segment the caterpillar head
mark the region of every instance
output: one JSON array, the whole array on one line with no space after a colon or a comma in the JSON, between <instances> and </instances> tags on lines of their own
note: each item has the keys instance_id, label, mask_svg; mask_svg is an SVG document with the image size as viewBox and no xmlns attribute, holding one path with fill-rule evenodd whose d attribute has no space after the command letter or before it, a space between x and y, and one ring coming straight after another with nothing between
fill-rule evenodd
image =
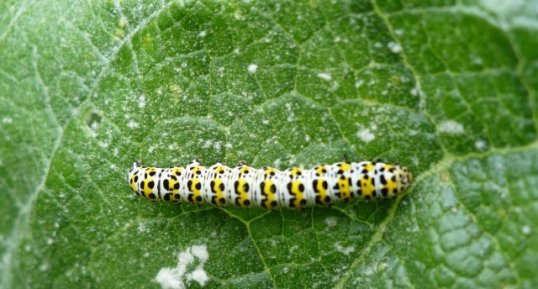
<instances>
[{"instance_id":1,"label":"caterpillar head","mask_svg":"<svg viewBox=\"0 0 538 289\"><path fill-rule=\"evenodd\" d=\"M413 176L411 172L409 171L407 167L398 165L396 165L395 168L394 175L396 176L398 185L398 192L402 192L409 188L411 185L413 180Z\"/></svg>"}]
</instances>

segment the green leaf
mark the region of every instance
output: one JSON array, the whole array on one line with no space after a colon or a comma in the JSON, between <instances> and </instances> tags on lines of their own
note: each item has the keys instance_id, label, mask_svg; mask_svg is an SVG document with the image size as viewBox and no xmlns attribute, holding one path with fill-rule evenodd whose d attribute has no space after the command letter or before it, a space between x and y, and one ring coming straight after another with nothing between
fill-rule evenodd
<instances>
[{"instance_id":1,"label":"green leaf","mask_svg":"<svg viewBox=\"0 0 538 289\"><path fill-rule=\"evenodd\" d=\"M144 1L3 1L0 5L0 208L0 288L160 288L168 273L185 273L181 280L167 280L172 287L243 288L393 288L538 288L538 98L538 1L528 1L374 1ZM205 163L245 161L255 166L309 166L348 159L354 161L379 159L407 164L416 176L413 187L397 201L360 202L328 208L267 211L156 203L132 196L125 175L134 160L157 166L184 164L195 158Z\"/></svg>"}]
</instances>

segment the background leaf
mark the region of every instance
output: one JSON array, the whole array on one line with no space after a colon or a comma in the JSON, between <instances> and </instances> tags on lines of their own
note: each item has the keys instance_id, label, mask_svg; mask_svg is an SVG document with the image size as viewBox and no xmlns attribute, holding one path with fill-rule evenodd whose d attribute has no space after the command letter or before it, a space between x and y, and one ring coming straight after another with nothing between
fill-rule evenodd
<instances>
[{"instance_id":1,"label":"background leaf","mask_svg":"<svg viewBox=\"0 0 538 289\"><path fill-rule=\"evenodd\" d=\"M4 220L0 224L0 286L4 288L160 288L155 278L164 269L178 266L178 254L195 258L178 286L204 287L297 288L413 287L418 288L537 288L538 259L538 144L537 139L538 39L538 1L297 1L226 2L212 1L31 1L1 1L0 6L0 208ZM256 166L314 165L319 162L378 159L407 164L416 176L415 185L403 199L294 211L239 210L155 203L132 197L124 178L134 159L159 167L185 163L195 158L206 164L222 161L232 164L242 160Z\"/></svg>"}]
</instances>

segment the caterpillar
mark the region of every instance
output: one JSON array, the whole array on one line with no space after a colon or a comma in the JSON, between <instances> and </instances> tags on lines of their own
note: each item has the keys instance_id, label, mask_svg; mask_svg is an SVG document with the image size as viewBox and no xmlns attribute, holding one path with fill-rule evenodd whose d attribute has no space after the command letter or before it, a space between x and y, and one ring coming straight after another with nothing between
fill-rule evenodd
<instances>
[{"instance_id":1,"label":"caterpillar","mask_svg":"<svg viewBox=\"0 0 538 289\"><path fill-rule=\"evenodd\" d=\"M196 160L184 167L157 168L143 166L136 161L129 173L128 181L133 192L146 198L171 202L186 202L194 204L211 204L217 206L259 207L268 209L281 208L300 208L318 205L326 206L336 202L346 202L358 198L369 199L394 197L406 190L411 184L413 178L411 172L405 167L400 165L366 161L360 162L341 162L330 165L319 165L311 169L305 169L294 167L281 171L271 167L256 169L244 164L233 167L218 163L207 168Z\"/></svg>"}]
</instances>

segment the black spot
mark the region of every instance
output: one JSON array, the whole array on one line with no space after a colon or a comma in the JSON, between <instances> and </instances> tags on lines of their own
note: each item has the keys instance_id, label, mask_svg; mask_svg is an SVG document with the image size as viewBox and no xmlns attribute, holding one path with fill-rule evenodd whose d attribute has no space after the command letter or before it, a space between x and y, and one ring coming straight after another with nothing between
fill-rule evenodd
<instances>
[{"instance_id":1,"label":"black spot","mask_svg":"<svg viewBox=\"0 0 538 289\"><path fill-rule=\"evenodd\" d=\"M341 169L340 168L337 172L338 175L339 173L339 175L344 173L345 172Z\"/></svg>"},{"instance_id":2,"label":"black spot","mask_svg":"<svg viewBox=\"0 0 538 289\"><path fill-rule=\"evenodd\" d=\"M225 186L224 183L221 182L219 185L219 187L220 191L224 191L225 190Z\"/></svg>"},{"instance_id":3,"label":"black spot","mask_svg":"<svg viewBox=\"0 0 538 289\"><path fill-rule=\"evenodd\" d=\"M357 191L358 195L362 195L362 190L359 188Z\"/></svg>"},{"instance_id":4,"label":"black spot","mask_svg":"<svg viewBox=\"0 0 538 289\"><path fill-rule=\"evenodd\" d=\"M278 204L279 203L275 200L271 201L271 205L270 203L271 207L276 207Z\"/></svg>"},{"instance_id":5,"label":"black spot","mask_svg":"<svg viewBox=\"0 0 538 289\"><path fill-rule=\"evenodd\" d=\"M273 171L271 171L270 174L271 176L275 176L276 173Z\"/></svg>"},{"instance_id":6,"label":"black spot","mask_svg":"<svg viewBox=\"0 0 538 289\"><path fill-rule=\"evenodd\" d=\"M388 171L392 173L395 171L395 168L393 167L388 170Z\"/></svg>"},{"instance_id":7,"label":"black spot","mask_svg":"<svg viewBox=\"0 0 538 289\"><path fill-rule=\"evenodd\" d=\"M168 193L164 195L164 200L169 201L170 201L170 193L169 195Z\"/></svg>"},{"instance_id":8,"label":"black spot","mask_svg":"<svg viewBox=\"0 0 538 289\"><path fill-rule=\"evenodd\" d=\"M175 174L177 176L181 176L182 173L180 171L176 171Z\"/></svg>"},{"instance_id":9,"label":"black spot","mask_svg":"<svg viewBox=\"0 0 538 289\"><path fill-rule=\"evenodd\" d=\"M328 172L327 171L324 167L322 170L323 175L324 174Z\"/></svg>"},{"instance_id":10,"label":"black spot","mask_svg":"<svg viewBox=\"0 0 538 289\"><path fill-rule=\"evenodd\" d=\"M331 197L327 196L325 196L324 201L324 203L330 203L331 201Z\"/></svg>"},{"instance_id":11,"label":"black spot","mask_svg":"<svg viewBox=\"0 0 538 289\"><path fill-rule=\"evenodd\" d=\"M219 174L223 174L224 172L223 168L222 170L221 168L218 172Z\"/></svg>"},{"instance_id":12,"label":"black spot","mask_svg":"<svg viewBox=\"0 0 538 289\"><path fill-rule=\"evenodd\" d=\"M292 188L292 184L290 181L287 185L287 189L289 193L290 192L291 194Z\"/></svg>"},{"instance_id":13,"label":"black spot","mask_svg":"<svg viewBox=\"0 0 538 289\"><path fill-rule=\"evenodd\" d=\"M270 190L273 194L276 193L276 185L275 184L271 184L270 189Z\"/></svg>"},{"instance_id":14,"label":"black spot","mask_svg":"<svg viewBox=\"0 0 538 289\"><path fill-rule=\"evenodd\" d=\"M239 185L239 181L236 180L234 183L234 189L237 193Z\"/></svg>"},{"instance_id":15,"label":"black spot","mask_svg":"<svg viewBox=\"0 0 538 289\"><path fill-rule=\"evenodd\" d=\"M151 199L155 199L156 198L155 194L151 193L147 196Z\"/></svg>"},{"instance_id":16,"label":"black spot","mask_svg":"<svg viewBox=\"0 0 538 289\"><path fill-rule=\"evenodd\" d=\"M141 182L139 185L140 189L143 190L144 186L144 182Z\"/></svg>"},{"instance_id":17,"label":"black spot","mask_svg":"<svg viewBox=\"0 0 538 289\"><path fill-rule=\"evenodd\" d=\"M396 182L396 176L392 176L391 180L395 182Z\"/></svg>"},{"instance_id":18,"label":"black spot","mask_svg":"<svg viewBox=\"0 0 538 289\"><path fill-rule=\"evenodd\" d=\"M367 200L370 200L371 198L371 196L369 195L367 195L363 197Z\"/></svg>"},{"instance_id":19,"label":"black spot","mask_svg":"<svg viewBox=\"0 0 538 289\"><path fill-rule=\"evenodd\" d=\"M348 185L351 186L352 186L352 179L350 178L348 178Z\"/></svg>"},{"instance_id":20,"label":"black spot","mask_svg":"<svg viewBox=\"0 0 538 289\"><path fill-rule=\"evenodd\" d=\"M366 175L362 177L364 178L363 179L367 180L370 178L368 177L370 176Z\"/></svg>"},{"instance_id":21,"label":"black spot","mask_svg":"<svg viewBox=\"0 0 538 289\"><path fill-rule=\"evenodd\" d=\"M383 196L385 196L385 198L388 194L388 189L387 188L383 188L381 191Z\"/></svg>"},{"instance_id":22,"label":"black spot","mask_svg":"<svg viewBox=\"0 0 538 289\"><path fill-rule=\"evenodd\" d=\"M318 204L322 204L321 198L318 194L315 199L317 205Z\"/></svg>"},{"instance_id":23,"label":"black spot","mask_svg":"<svg viewBox=\"0 0 538 289\"><path fill-rule=\"evenodd\" d=\"M371 180L371 184L374 185L375 185L375 180L373 177Z\"/></svg>"},{"instance_id":24,"label":"black spot","mask_svg":"<svg viewBox=\"0 0 538 289\"><path fill-rule=\"evenodd\" d=\"M192 180L188 180L187 185L187 186L191 191L192 189Z\"/></svg>"},{"instance_id":25,"label":"black spot","mask_svg":"<svg viewBox=\"0 0 538 289\"><path fill-rule=\"evenodd\" d=\"M179 200L180 199L180 195L181 194L177 193L173 195L175 196L174 197Z\"/></svg>"},{"instance_id":26,"label":"black spot","mask_svg":"<svg viewBox=\"0 0 538 289\"><path fill-rule=\"evenodd\" d=\"M201 184L199 181L197 184L196 182L195 188L198 190L202 189L201 188Z\"/></svg>"},{"instance_id":27,"label":"black spot","mask_svg":"<svg viewBox=\"0 0 538 289\"><path fill-rule=\"evenodd\" d=\"M149 171L149 176L154 176L156 173L156 171L151 171L150 173Z\"/></svg>"},{"instance_id":28,"label":"black spot","mask_svg":"<svg viewBox=\"0 0 538 289\"><path fill-rule=\"evenodd\" d=\"M313 181L313 185L314 191L318 192L317 186L319 181L317 180L319 179L314 179Z\"/></svg>"},{"instance_id":29,"label":"black spot","mask_svg":"<svg viewBox=\"0 0 538 289\"><path fill-rule=\"evenodd\" d=\"M366 174L368 173L368 170L367 169L363 169L361 172L361 173Z\"/></svg>"},{"instance_id":30,"label":"black spot","mask_svg":"<svg viewBox=\"0 0 538 289\"><path fill-rule=\"evenodd\" d=\"M196 196L196 201L198 202L202 202L202 197L200 196Z\"/></svg>"},{"instance_id":31,"label":"black spot","mask_svg":"<svg viewBox=\"0 0 538 289\"><path fill-rule=\"evenodd\" d=\"M246 181L243 185L243 190L246 192L250 191L249 190L249 185Z\"/></svg>"},{"instance_id":32,"label":"black spot","mask_svg":"<svg viewBox=\"0 0 538 289\"><path fill-rule=\"evenodd\" d=\"M138 176L137 174L134 178L134 182L138 182Z\"/></svg>"},{"instance_id":33,"label":"black spot","mask_svg":"<svg viewBox=\"0 0 538 289\"><path fill-rule=\"evenodd\" d=\"M260 190L263 195L265 195L264 186L265 188L265 183L263 180L260 184Z\"/></svg>"},{"instance_id":34,"label":"black spot","mask_svg":"<svg viewBox=\"0 0 538 289\"><path fill-rule=\"evenodd\" d=\"M215 182L212 180L210 183L210 187L212 192L215 193Z\"/></svg>"},{"instance_id":35,"label":"black spot","mask_svg":"<svg viewBox=\"0 0 538 289\"><path fill-rule=\"evenodd\" d=\"M169 187L169 183L168 179L164 179L166 180L163 180L163 185L165 189L170 190L171 188Z\"/></svg>"},{"instance_id":36,"label":"black spot","mask_svg":"<svg viewBox=\"0 0 538 289\"><path fill-rule=\"evenodd\" d=\"M305 199L303 199L300 201L300 205L303 207L306 206L307 202Z\"/></svg>"},{"instance_id":37,"label":"black spot","mask_svg":"<svg viewBox=\"0 0 538 289\"><path fill-rule=\"evenodd\" d=\"M243 206L250 206L250 200L246 199L248 200L244 200L243 204L245 205Z\"/></svg>"},{"instance_id":38,"label":"black spot","mask_svg":"<svg viewBox=\"0 0 538 289\"><path fill-rule=\"evenodd\" d=\"M299 185L299 190L300 192L304 192L305 187L304 186L301 182Z\"/></svg>"},{"instance_id":39,"label":"black spot","mask_svg":"<svg viewBox=\"0 0 538 289\"><path fill-rule=\"evenodd\" d=\"M384 175L382 175L384 174L380 175L380 180L381 184L385 185L386 183L387 185L387 182Z\"/></svg>"},{"instance_id":40,"label":"black spot","mask_svg":"<svg viewBox=\"0 0 538 289\"><path fill-rule=\"evenodd\" d=\"M149 181L148 184L147 184L150 189L153 189L155 185L155 183L152 179L152 181Z\"/></svg>"},{"instance_id":41,"label":"black spot","mask_svg":"<svg viewBox=\"0 0 538 289\"><path fill-rule=\"evenodd\" d=\"M338 184L335 184L333 188L334 190L338 190L339 188Z\"/></svg>"},{"instance_id":42,"label":"black spot","mask_svg":"<svg viewBox=\"0 0 538 289\"><path fill-rule=\"evenodd\" d=\"M179 183L175 183L174 185L174 189L177 190L179 189L180 185Z\"/></svg>"},{"instance_id":43,"label":"black spot","mask_svg":"<svg viewBox=\"0 0 538 289\"><path fill-rule=\"evenodd\" d=\"M225 203L225 199L224 198L220 198L218 201L220 205L226 204Z\"/></svg>"},{"instance_id":44,"label":"black spot","mask_svg":"<svg viewBox=\"0 0 538 289\"><path fill-rule=\"evenodd\" d=\"M328 188L328 182L325 180L324 179L322 185L325 190L329 189Z\"/></svg>"},{"instance_id":45,"label":"black spot","mask_svg":"<svg viewBox=\"0 0 538 289\"><path fill-rule=\"evenodd\" d=\"M385 167L381 167L383 168L379 168L381 169L378 171L383 172L385 171Z\"/></svg>"}]
</instances>

